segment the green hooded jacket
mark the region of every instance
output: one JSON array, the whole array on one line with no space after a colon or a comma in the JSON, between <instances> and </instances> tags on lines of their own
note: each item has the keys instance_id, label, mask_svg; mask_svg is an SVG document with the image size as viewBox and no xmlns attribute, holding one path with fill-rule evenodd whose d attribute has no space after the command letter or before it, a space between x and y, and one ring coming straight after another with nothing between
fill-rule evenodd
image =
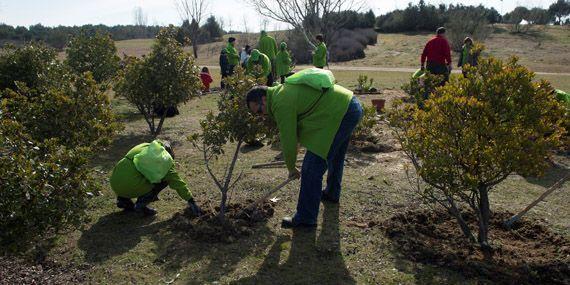
<instances>
[{"instance_id":1,"label":"green hooded jacket","mask_svg":"<svg viewBox=\"0 0 570 285\"><path fill-rule=\"evenodd\" d=\"M227 58L228 60L229 65L232 65L237 66L239 63L240 56L239 56L237 51L235 47L230 43L228 43L226 47Z\"/></svg>"},{"instance_id":2,"label":"green hooded jacket","mask_svg":"<svg viewBox=\"0 0 570 285\"><path fill-rule=\"evenodd\" d=\"M116 165L113 170L110 180L111 187L113 191L118 197L131 198L137 198L150 192L154 185L147 180L143 174L138 171L133 162L134 157L150 145L149 143L142 143L131 149ZM167 182L170 188L176 190L179 196L186 201L192 198L192 195L187 186L187 184L180 178L173 165L162 180Z\"/></svg>"},{"instance_id":3,"label":"green hooded jacket","mask_svg":"<svg viewBox=\"0 0 570 285\"><path fill-rule=\"evenodd\" d=\"M315 67L322 68L327 65L327 48L324 42L321 42L315 49L313 56L313 64Z\"/></svg>"},{"instance_id":4,"label":"green hooded jacket","mask_svg":"<svg viewBox=\"0 0 570 285\"><path fill-rule=\"evenodd\" d=\"M277 51L277 45L275 39L267 34L265 31L261 31L261 36L259 40L258 46L258 50L262 53L266 55L269 59L273 61L275 59Z\"/></svg>"},{"instance_id":5,"label":"green hooded jacket","mask_svg":"<svg viewBox=\"0 0 570 285\"><path fill-rule=\"evenodd\" d=\"M254 75L259 78L266 77L271 73L271 62L268 56L262 53L258 50L254 49L251 54L251 56L248 60L246 66L246 74L253 74L255 66L260 65L261 65L262 69L262 73Z\"/></svg>"},{"instance_id":6,"label":"green hooded jacket","mask_svg":"<svg viewBox=\"0 0 570 285\"><path fill-rule=\"evenodd\" d=\"M281 147L288 170L294 169L297 155L297 142L321 158L326 159L335 136L348 107L353 95L351 91L339 85L335 85L325 93L305 85L284 84L268 88L267 97L268 113L276 122L280 135Z\"/></svg>"},{"instance_id":7,"label":"green hooded jacket","mask_svg":"<svg viewBox=\"0 0 570 285\"><path fill-rule=\"evenodd\" d=\"M291 66L291 58L289 52L287 51L287 47L286 43L282 42L281 45L280 51L277 53L275 62L276 66L276 72L277 76L284 76L290 73L291 69L290 64Z\"/></svg>"}]
</instances>

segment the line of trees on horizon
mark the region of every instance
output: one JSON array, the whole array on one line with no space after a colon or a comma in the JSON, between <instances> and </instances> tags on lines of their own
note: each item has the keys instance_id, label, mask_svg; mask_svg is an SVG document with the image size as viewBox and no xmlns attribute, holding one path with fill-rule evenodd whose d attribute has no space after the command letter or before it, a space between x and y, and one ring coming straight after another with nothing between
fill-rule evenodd
<instances>
[{"instance_id":1,"label":"line of trees on horizon","mask_svg":"<svg viewBox=\"0 0 570 285\"><path fill-rule=\"evenodd\" d=\"M400 9L392 11L377 18L375 27L377 32L392 33L426 31L434 31L437 27L442 26L451 21L455 18L464 16L467 14L475 16L480 20L490 24L495 24L499 23L516 25L520 24L524 19L528 24L543 25L566 25L570 24L570 2L567 0L558 0L547 9L541 8L529 8L522 6L517 7L512 11L502 15L493 7L489 8L482 5L476 6L457 5L451 4L450 5L440 4L437 6L430 4L426 4L425 0L420 0L417 4L409 3L405 9Z\"/></svg>"}]
</instances>

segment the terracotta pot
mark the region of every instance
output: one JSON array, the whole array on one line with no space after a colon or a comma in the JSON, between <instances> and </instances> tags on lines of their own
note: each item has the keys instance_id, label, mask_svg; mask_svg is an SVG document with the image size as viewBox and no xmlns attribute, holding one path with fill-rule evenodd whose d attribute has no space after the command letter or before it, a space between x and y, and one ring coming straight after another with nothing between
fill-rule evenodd
<instances>
[{"instance_id":1,"label":"terracotta pot","mask_svg":"<svg viewBox=\"0 0 570 285\"><path fill-rule=\"evenodd\" d=\"M376 108L377 112L382 112L385 106L385 99L372 99L372 103Z\"/></svg>"}]
</instances>

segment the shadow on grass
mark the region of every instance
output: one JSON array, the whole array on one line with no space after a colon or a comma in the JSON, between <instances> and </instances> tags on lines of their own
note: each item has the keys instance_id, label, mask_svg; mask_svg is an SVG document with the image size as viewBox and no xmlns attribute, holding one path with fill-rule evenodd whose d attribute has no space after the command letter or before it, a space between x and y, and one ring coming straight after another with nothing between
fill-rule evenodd
<instances>
[{"instance_id":1,"label":"shadow on grass","mask_svg":"<svg viewBox=\"0 0 570 285\"><path fill-rule=\"evenodd\" d=\"M160 266L167 272L171 274L180 273L183 268L186 272L188 267L198 268L189 273L189 279L191 284L208 284L217 281L235 271L238 270L238 264L246 257L253 257L262 255L264 250L268 247L272 239L273 233L265 223L259 222L253 232L250 236L242 237L234 242L230 243L216 242L211 243L207 242L193 240L188 233L177 230L173 226L173 219L167 221L163 228L158 234L153 236L154 241L157 246L155 250L156 259L154 263ZM188 228L189 233L194 229ZM195 266L191 264L200 264Z\"/></svg>"},{"instance_id":2,"label":"shadow on grass","mask_svg":"<svg viewBox=\"0 0 570 285\"><path fill-rule=\"evenodd\" d=\"M542 186L543 187L548 188L552 186L557 182L566 176L570 175L570 170L564 166L559 164L553 163L550 168L546 171L542 177L525 177L525 180L529 183Z\"/></svg>"},{"instance_id":3,"label":"shadow on grass","mask_svg":"<svg viewBox=\"0 0 570 285\"><path fill-rule=\"evenodd\" d=\"M96 167L100 167L104 171L110 171L118 161L124 157L130 149L137 145L141 143L148 142L152 141L152 137L148 133L138 134L128 133L130 134L123 134L119 135L107 149L98 153L92 161L92 165Z\"/></svg>"},{"instance_id":4,"label":"shadow on grass","mask_svg":"<svg viewBox=\"0 0 570 285\"><path fill-rule=\"evenodd\" d=\"M143 217L135 213L130 213L118 211L99 218L97 222L88 229L83 232L78 242L79 248L86 252L86 260L89 262L101 263L115 256L120 255L132 249L140 242L142 237L154 234L162 227L164 222L152 224L154 217Z\"/></svg>"},{"instance_id":5,"label":"shadow on grass","mask_svg":"<svg viewBox=\"0 0 570 285\"><path fill-rule=\"evenodd\" d=\"M356 284L355 280L351 276L346 266L340 250L339 215L339 205L324 205L322 231L317 239L315 229L294 229L291 241L288 236L280 236L273 244L257 274L237 281L231 284ZM287 248L290 241L289 255L285 263L280 264L280 258L283 250Z\"/></svg>"}]
</instances>

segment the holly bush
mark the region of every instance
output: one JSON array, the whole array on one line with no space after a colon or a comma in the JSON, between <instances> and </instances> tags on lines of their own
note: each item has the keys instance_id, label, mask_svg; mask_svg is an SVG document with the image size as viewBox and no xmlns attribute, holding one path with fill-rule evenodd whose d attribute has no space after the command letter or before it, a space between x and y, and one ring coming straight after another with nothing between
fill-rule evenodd
<instances>
[{"instance_id":1,"label":"holly bush","mask_svg":"<svg viewBox=\"0 0 570 285\"><path fill-rule=\"evenodd\" d=\"M19 47L12 45L5 45L0 54L0 91L8 88L16 90L18 82L23 83L34 93L28 95L33 95L39 92L44 92L51 87L58 87L59 84L65 83L69 75L65 67L61 62L57 60L57 54L55 50L42 44L32 43Z\"/></svg>"},{"instance_id":2,"label":"holly bush","mask_svg":"<svg viewBox=\"0 0 570 285\"><path fill-rule=\"evenodd\" d=\"M234 179L233 176L240 149L243 143L252 140L257 139L263 136L272 137L275 131L272 123L265 121L258 116L251 114L246 104L246 94L253 87L257 85L261 85L265 79L246 75L243 68L237 66L234 75L226 78L226 92L221 94L218 103L218 112L216 113L210 111L206 118L200 122L201 132L190 136L189 138L193 143L195 147L202 151L206 167L211 177L220 191L222 197L220 207L220 219L224 220L227 198L227 194L241 177L241 175ZM235 144L231 161L225 171L225 176L219 178L212 170L210 166L212 160L217 159L220 155L224 154L224 147L229 143Z\"/></svg>"},{"instance_id":3,"label":"holly bush","mask_svg":"<svg viewBox=\"0 0 570 285\"><path fill-rule=\"evenodd\" d=\"M26 253L30 249L35 249L37 253L45 252L58 232L78 226L84 218L86 190L97 191L97 186L90 174L90 169L87 164L94 150L107 146L120 126L115 120L108 98L100 89L89 72L78 75L72 74L66 66L56 59L53 51L36 43L16 48L10 48L0 56L0 71L10 70L12 74L3 76L8 80L0 91L0 169L2 185L0 198L0 245L14 252Z\"/></svg>"},{"instance_id":4,"label":"holly bush","mask_svg":"<svg viewBox=\"0 0 570 285\"><path fill-rule=\"evenodd\" d=\"M368 105L363 107L363 116L361 120L356 127L352 135L351 140L356 141L360 140L362 141L373 134L374 128L378 123L377 111L375 106Z\"/></svg>"},{"instance_id":5,"label":"holly bush","mask_svg":"<svg viewBox=\"0 0 570 285\"><path fill-rule=\"evenodd\" d=\"M524 175L540 175L549 166L546 159L552 150L561 145L561 138L566 131L562 125L568 118L563 107L552 95L553 87L546 81L535 81L535 74L519 64L517 59L513 58L506 62L492 58L481 59L477 67L466 66L467 77L453 77L447 85L435 89L426 101L423 109L416 105L398 106L390 115L390 119L404 150L413 163L417 173L425 183L419 190L423 197L429 201L438 203L455 216L463 232L472 241L476 241L462 216L462 207L467 206L477 214L479 227L477 239L487 257L492 257L492 248L488 242L490 212L489 190L513 173Z\"/></svg>"},{"instance_id":6,"label":"holly bush","mask_svg":"<svg viewBox=\"0 0 570 285\"><path fill-rule=\"evenodd\" d=\"M127 99L144 117L149 127L151 134L156 137L161 131L166 115L166 111L158 118L153 109L158 106L177 106L201 94L201 82L199 78L199 69L194 63L193 57L184 51L182 46L175 38L177 29L171 26L160 31L149 55L142 58L125 57L125 68L120 75L120 80L114 88L118 95Z\"/></svg>"},{"instance_id":7,"label":"holly bush","mask_svg":"<svg viewBox=\"0 0 570 285\"><path fill-rule=\"evenodd\" d=\"M80 34L72 38L68 44L66 50L66 63L75 73L80 74L87 72L91 72L95 81L99 84L103 84L106 87L116 75L119 69L120 59L116 54L117 50L115 43L111 38L109 34L103 34L99 32L92 35L82 31Z\"/></svg>"}]
</instances>

